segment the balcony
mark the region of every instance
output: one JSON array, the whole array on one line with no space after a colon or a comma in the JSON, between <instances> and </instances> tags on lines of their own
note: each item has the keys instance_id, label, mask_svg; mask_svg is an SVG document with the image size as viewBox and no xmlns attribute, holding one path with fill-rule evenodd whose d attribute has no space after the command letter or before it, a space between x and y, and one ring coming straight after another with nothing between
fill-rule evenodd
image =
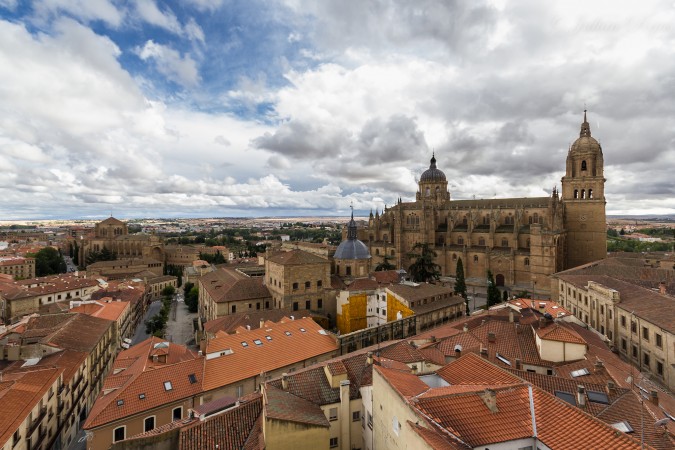
<instances>
[{"instance_id":1,"label":"balcony","mask_svg":"<svg viewBox=\"0 0 675 450\"><path fill-rule=\"evenodd\" d=\"M43 406L40 410L37 416L32 420L30 425L29 428L28 435L30 436L41 423L47 413L47 408Z\"/></svg>"}]
</instances>

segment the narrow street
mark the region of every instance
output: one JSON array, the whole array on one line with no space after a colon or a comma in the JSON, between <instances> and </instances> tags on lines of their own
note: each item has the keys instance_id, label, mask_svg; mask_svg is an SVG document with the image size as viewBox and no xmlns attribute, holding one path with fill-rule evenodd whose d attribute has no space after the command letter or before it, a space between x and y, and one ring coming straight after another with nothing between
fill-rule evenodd
<instances>
[{"instance_id":1,"label":"narrow street","mask_svg":"<svg viewBox=\"0 0 675 450\"><path fill-rule=\"evenodd\" d=\"M146 339L150 336L145 330L145 324L144 322L159 312L162 306L162 302L160 300L156 300L150 304L146 313L142 320L140 321L132 339L132 346Z\"/></svg>"}]
</instances>

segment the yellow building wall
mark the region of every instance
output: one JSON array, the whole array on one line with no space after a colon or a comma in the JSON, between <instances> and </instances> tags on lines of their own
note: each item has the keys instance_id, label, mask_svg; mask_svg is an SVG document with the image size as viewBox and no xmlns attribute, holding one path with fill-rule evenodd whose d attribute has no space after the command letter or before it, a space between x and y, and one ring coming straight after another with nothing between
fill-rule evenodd
<instances>
[{"instance_id":1,"label":"yellow building wall","mask_svg":"<svg viewBox=\"0 0 675 450\"><path fill-rule=\"evenodd\" d=\"M337 320L337 326L340 332L343 334L367 328L367 294L363 293L350 296L347 303L343 305L341 311L338 311Z\"/></svg>"},{"instance_id":2,"label":"yellow building wall","mask_svg":"<svg viewBox=\"0 0 675 450\"><path fill-rule=\"evenodd\" d=\"M403 303L390 293L388 291L387 296L387 322L389 322L397 320L397 313L400 311L402 315L402 318L410 317L415 313Z\"/></svg>"},{"instance_id":3,"label":"yellow building wall","mask_svg":"<svg viewBox=\"0 0 675 450\"><path fill-rule=\"evenodd\" d=\"M264 423L264 437L267 450L320 450L329 448L329 431L327 427L314 426L287 421L276 420L267 418Z\"/></svg>"}]
</instances>

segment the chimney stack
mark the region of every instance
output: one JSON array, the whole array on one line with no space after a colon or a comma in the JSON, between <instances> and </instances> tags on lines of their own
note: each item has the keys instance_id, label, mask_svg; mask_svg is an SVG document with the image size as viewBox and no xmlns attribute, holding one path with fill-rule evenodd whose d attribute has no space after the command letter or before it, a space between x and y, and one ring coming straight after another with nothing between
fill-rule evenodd
<instances>
[{"instance_id":1,"label":"chimney stack","mask_svg":"<svg viewBox=\"0 0 675 450\"><path fill-rule=\"evenodd\" d=\"M263 328L264 326L264 320L265 319L261 318L259 324L259 328Z\"/></svg>"},{"instance_id":2,"label":"chimney stack","mask_svg":"<svg viewBox=\"0 0 675 450\"><path fill-rule=\"evenodd\" d=\"M516 359L515 362L515 368L518 370L522 370L522 361L520 359Z\"/></svg>"},{"instance_id":3,"label":"chimney stack","mask_svg":"<svg viewBox=\"0 0 675 450\"><path fill-rule=\"evenodd\" d=\"M430 342L436 342L436 337L433 335L431 335L430 338Z\"/></svg>"},{"instance_id":4,"label":"chimney stack","mask_svg":"<svg viewBox=\"0 0 675 450\"><path fill-rule=\"evenodd\" d=\"M663 281L662 280L659 284L659 290L660 294L665 295L666 295L666 283Z\"/></svg>"},{"instance_id":5,"label":"chimney stack","mask_svg":"<svg viewBox=\"0 0 675 450\"><path fill-rule=\"evenodd\" d=\"M463 327L463 332L468 332L469 328L468 329L468 324L465 323Z\"/></svg>"},{"instance_id":6,"label":"chimney stack","mask_svg":"<svg viewBox=\"0 0 675 450\"><path fill-rule=\"evenodd\" d=\"M542 317L539 318L539 326L540 328L544 328L546 325L546 318L542 316Z\"/></svg>"},{"instance_id":7,"label":"chimney stack","mask_svg":"<svg viewBox=\"0 0 675 450\"><path fill-rule=\"evenodd\" d=\"M522 332L522 331L521 327L519 323L516 323L515 325L515 329L517 334L521 334Z\"/></svg>"},{"instance_id":8,"label":"chimney stack","mask_svg":"<svg viewBox=\"0 0 675 450\"><path fill-rule=\"evenodd\" d=\"M494 332L488 332L488 341L489 343L493 343L496 342L496 336Z\"/></svg>"},{"instance_id":9,"label":"chimney stack","mask_svg":"<svg viewBox=\"0 0 675 450\"><path fill-rule=\"evenodd\" d=\"M487 358L488 354L488 352L487 348L481 346L480 351L481 356L485 358Z\"/></svg>"},{"instance_id":10,"label":"chimney stack","mask_svg":"<svg viewBox=\"0 0 675 450\"><path fill-rule=\"evenodd\" d=\"M287 373L283 373L282 376L282 388L284 391L288 390L288 375Z\"/></svg>"},{"instance_id":11,"label":"chimney stack","mask_svg":"<svg viewBox=\"0 0 675 450\"><path fill-rule=\"evenodd\" d=\"M655 390L651 390L650 393L650 400L653 404L657 406L659 405L658 393L659 392Z\"/></svg>"},{"instance_id":12,"label":"chimney stack","mask_svg":"<svg viewBox=\"0 0 675 450\"><path fill-rule=\"evenodd\" d=\"M500 412L499 411L496 404L496 392L491 389L485 389L485 391L479 395L486 405L491 412L494 413Z\"/></svg>"},{"instance_id":13,"label":"chimney stack","mask_svg":"<svg viewBox=\"0 0 675 450\"><path fill-rule=\"evenodd\" d=\"M462 348L461 344L456 344L454 348L455 356L457 358L461 357L462 352Z\"/></svg>"},{"instance_id":14,"label":"chimney stack","mask_svg":"<svg viewBox=\"0 0 675 450\"><path fill-rule=\"evenodd\" d=\"M585 407L586 403L585 388L583 385L578 385L577 388L577 402L578 406L582 408Z\"/></svg>"},{"instance_id":15,"label":"chimney stack","mask_svg":"<svg viewBox=\"0 0 675 450\"><path fill-rule=\"evenodd\" d=\"M512 323L514 322L514 313L513 309L509 308L509 322Z\"/></svg>"},{"instance_id":16,"label":"chimney stack","mask_svg":"<svg viewBox=\"0 0 675 450\"><path fill-rule=\"evenodd\" d=\"M614 394L616 390L616 386L614 382L612 381L608 381L607 384L607 391L608 395L610 395Z\"/></svg>"},{"instance_id":17,"label":"chimney stack","mask_svg":"<svg viewBox=\"0 0 675 450\"><path fill-rule=\"evenodd\" d=\"M370 352L367 352L366 364L368 365L372 365L373 363L373 353L369 351Z\"/></svg>"},{"instance_id":18,"label":"chimney stack","mask_svg":"<svg viewBox=\"0 0 675 450\"><path fill-rule=\"evenodd\" d=\"M602 361L600 360L596 360L594 364L594 372L596 373L603 372L604 370L604 365Z\"/></svg>"}]
</instances>

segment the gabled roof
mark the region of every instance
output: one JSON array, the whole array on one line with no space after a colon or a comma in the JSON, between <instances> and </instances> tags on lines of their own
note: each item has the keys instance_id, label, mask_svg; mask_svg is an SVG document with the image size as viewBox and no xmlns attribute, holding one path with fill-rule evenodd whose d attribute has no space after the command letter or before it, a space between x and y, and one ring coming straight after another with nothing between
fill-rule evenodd
<instances>
[{"instance_id":1,"label":"gabled roof","mask_svg":"<svg viewBox=\"0 0 675 450\"><path fill-rule=\"evenodd\" d=\"M516 376L502 370L493 364L473 353L467 353L451 363L438 370L437 374L446 381L452 385L509 385L523 381Z\"/></svg>"},{"instance_id":2,"label":"gabled roof","mask_svg":"<svg viewBox=\"0 0 675 450\"><path fill-rule=\"evenodd\" d=\"M229 314L209 321L204 324L204 330L214 334L218 331L222 331L229 334L233 333L237 328L250 326L252 328L259 328L261 320L266 321L277 322L283 318L288 317L294 314L290 308L284 309L276 309L258 310L233 314Z\"/></svg>"},{"instance_id":3,"label":"gabled roof","mask_svg":"<svg viewBox=\"0 0 675 450\"><path fill-rule=\"evenodd\" d=\"M294 422L312 426L316 426L328 428L330 424L323 411L318 405L302 398L268 384L265 389L264 399L265 407L265 418Z\"/></svg>"},{"instance_id":4,"label":"gabled roof","mask_svg":"<svg viewBox=\"0 0 675 450\"><path fill-rule=\"evenodd\" d=\"M119 353L112 370L106 378L101 391L92 408L84 427L90 429L147 410L197 395L202 391L204 359L179 344L167 343L157 338L153 337ZM167 362L154 361L152 356L156 350L160 350Z\"/></svg>"},{"instance_id":5,"label":"gabled roof","mask_svg":"<svg viewBox=\"0 0 675 450\"><path fill-rule=\"evenodd\" d=\"M571 329L557 325L555 322L544 327L539 326L536 330L536 334L542 339L561 342L579 344L585 345L586 343L584 339Z\"/></svg>"},{"instance_id":6,"label":"gabled roof","mask_svg":"<svg viewBox=\"0 0 675 450\"><path fill-rule=\"evenodd\" d=\"M214 338L207 343L205 368L204 387L206 391L220 387L255 376L259 376L261 372L269 372L301 361L336 352L338 348L337 340L310 318L305 318L294 320L287 318L275 324L268 322L265 327L229 335L219 331ZM236 370L230 369L236 366Z\"/></svg>"},{"instance_id":7,"label":"gabled roof","mask_svg":"<svg viewBox=\"0 0 675 450\"><path fill-rule=\"evenodd\" d=\"M386 377L386 378L393 388L403 397L415 397L429 390L429 386L421 380L418 376L414 375L409 371L403 371L394 369L390 369L379 366L375 366L376 371Z\"/></svg>"}]
</instances>

